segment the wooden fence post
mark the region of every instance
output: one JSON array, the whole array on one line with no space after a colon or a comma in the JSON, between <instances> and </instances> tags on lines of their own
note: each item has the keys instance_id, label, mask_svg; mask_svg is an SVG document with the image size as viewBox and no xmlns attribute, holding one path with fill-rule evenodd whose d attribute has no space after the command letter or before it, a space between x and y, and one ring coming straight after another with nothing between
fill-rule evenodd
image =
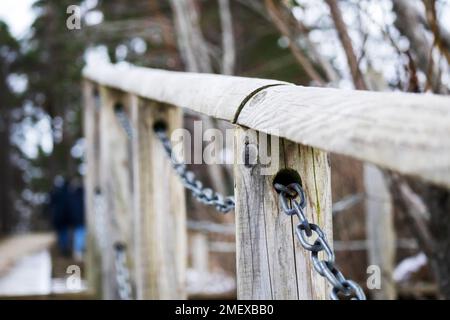
<instances>
[{"instance_id":1,"label":"wooden fence post","mask_svg":"<svg viewBox=\"0 0 450 320\"><path fill-rule=\"evenodd\" d=\"M127 94L107 87L100 87L100 94L101 101L100 114L100 163L97 169L100 177L99 191L102 199L102 208L97 213L99 220L95 222L102 231L103 243L101 247L103 272L103 299L119 299L115 265L115 245L119 243L126 244L127 266L131 265L130 260L132 215L132 196L131 153L131 140L117 114L118 110L124 114L129 113L130 105Z\"/></svg>"},{"instance_id":2,"label":"wooden fence post","mask_svg":"<svg viewBox=\"0 0 450 320\"><path fill-rule=\"evenodd\" d=\"M382 171L375 166L370 164L365 164L364 169L364 179L366 194L366 230L368 246L367 254L369 265L373 265L380 268L381 276L380 288L371 288L372 298L379 300L392 300L396 299L396 285L393 277L393 273L395 266L396 240L394 225L393 209L391 193L387 185Z\"/></svg>"},{"instance_id":3,"label":"wooden fence post","mask_svg":"<svg viewBox=\"0 0 450 320\"><path fill-rule=\"evenodd\" d=\"M279 205L279 197L272 184L278 170L262 175L264 169L262 155L266 153L266 145L270 150L271 165L276 165L278 157L279 169L291 169L299 174L308 200L306 211L308 219L322 227L332 246L332 221L330 175L330 167L327 153L308 147L296 144L280 138L278 148L273 148L270 143L264 143L265 136L253 130L237 126L235 133L235 164L234 168L235 178L236 214L237 277L238 299L324 299L328 297L329 289L324 279L314 271L309 253L301 247L295 235L296 220L285 215ZM285 171L289 177L292 171Z\"/></svg>"},{"instance_id":4,"label":"wooden fence post","mask_svg":"<svg viewBox=\"0 0 450 320\"><path fill-rule=\"evenodd\" d=\"M207 234L201 232L195 231L190 233L190 241L189 241L191 248L190 252L191 260L191 267L195 270L201 274L206 274L209 270L209 240Z\"/></svg>"},{"instance_id":5,"label":"wooden fence post","mask_svg":"<svg viewBox=\"0 0 450 320\"><path fill-rule=\"evenodd\" d=\"M165 121L169 136L173 129L182 128L182 113L181 109L151 101L145 100L134 96L132 100L132 118L133 126L136 130L133 145L134 208L135 262L136 285L138 299L186 299L185 274L187 259L186 249L187 235L185 199L184 188L174 171L160 141L155 134L153 128L156 121Z\"/></svg>"},{"instance_id":6,"label":"wooden fence post","mask_svg":"<svg viewBox=\"0 0 450 320\"><path fill-rule=\"evenodd\" d=\"M99 91L95 84L87 80L83 81L83 97L84 101L83 116L83 126L85 141L85 155L86 171L84 179L85 205L87 231L85 272L90 293L96 298L101 297L102 287L102 276L101 272L102 266L99 243L97 242L98 237L95 232L95 194L96 190L99 186L98 172L99 162L99 144L99 114L98 109L99 105Z\"/></svg>"}]
</instances>

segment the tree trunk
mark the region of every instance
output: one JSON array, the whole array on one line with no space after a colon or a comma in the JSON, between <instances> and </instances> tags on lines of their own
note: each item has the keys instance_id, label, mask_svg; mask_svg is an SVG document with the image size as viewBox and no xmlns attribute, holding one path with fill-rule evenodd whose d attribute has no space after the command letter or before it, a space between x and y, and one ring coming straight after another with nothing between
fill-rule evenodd
<instances>
[{"instance_id":1,"label":"tree trunk","mask_svg":"<svg viewBox=\"0 0 450 320\"><path fill-rule=\"evenodd\" d=\"M177 0L171 0L171 4L175 19L175 23L177 34L178 46L183 60L185 64L186 71L194 72L209 73L213 73L212 63L208 52L208 48L200 27L199 14L194 0L179 1ZM206 167L213 187L218 193L227 194L226 184L224 182L229 181L230 173L220 166L216 164L212 164ZM204 129L216 128L220 126L217 121L206 116L201 116Z\"/></svg>"},{"instance_id":2,"label":"tree trunk","mask_svg":"<svg viewBox=\"0 0 450 320\"><path fill-rule=\"evenodd\" d=\"M428 207L430 215L429 228L430 233L434 241L434 246L431 259L433 259L432 267L439 287L441 296L445 299L450 299L450 194L449 190L434 186L424 185L421 191L422 198Z\"/></svg>"}]
</instances>

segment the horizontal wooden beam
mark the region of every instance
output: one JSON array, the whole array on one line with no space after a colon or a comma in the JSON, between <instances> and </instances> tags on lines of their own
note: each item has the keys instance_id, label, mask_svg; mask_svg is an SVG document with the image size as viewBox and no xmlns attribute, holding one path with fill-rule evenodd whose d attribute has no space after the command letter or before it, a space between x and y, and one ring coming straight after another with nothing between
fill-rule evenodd
<instances>
[{"instance_id":1,"label":"horizontal wooden beam","mask_svg":"<svg viewBox=\"0 0 450 320\"><path fill-rule=\"evenodd\" d=\"M238 117L237 123L256 130L286 138L295 142L324 150L349 156L360 160L369 162L400 173L418 177L442 186L450 187L450 98L431 94L413 94L394 92L375 92L292 86L279 86L265 89L248 100Z\"/></svg>"},{"instance_id":2,"label":"horizontal wooden beam","mask_svg":"<svg viewBox=\"0 0 450 320\"><path fill-rule=\"evenodd\" d=\"M378 92L343 90L324 88L302 87L274 80L257 79L216 75L166 71L137 67L129 65L106 65L90 66L84 69L84 77L100 84L135 94L141 97L192 110L220 119L284 138L308 146L353 157L404 174L411 175L442 186L450 187L450 97L427 94L414 94L394 92Z\"/></svg>"},{"instance_id":3,"label":"horizontal wooden beam","mask_svg":"<svg viewBox=\"0 0 450 320\"><path fill-rule=\"evenodd\" d=\"M84 77L102 85L138 95L144 98L196 111L218 119L233 121L241 106L251 94L266 87L285 83L280 81L227 76L222 75L167 71L126 65L103 64L84 68L83 73Z\"/></svg>"}]
</instances>

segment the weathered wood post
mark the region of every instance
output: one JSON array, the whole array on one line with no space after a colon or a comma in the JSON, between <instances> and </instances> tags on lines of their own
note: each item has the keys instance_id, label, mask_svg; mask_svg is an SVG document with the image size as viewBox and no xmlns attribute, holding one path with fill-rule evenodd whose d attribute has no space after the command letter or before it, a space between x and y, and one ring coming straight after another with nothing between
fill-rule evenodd
<instances>
[{"instance_id":1,"label":"weathered wood post","mask_svg":"<svg viewBox=\"0 0 450 320\"><path fill-rule=\"evenodd\" d=\"M392 300L396 299L396 285L393 277L393 273L395 265L396 239L394 225L393 207L391 194L382 171L375 166L367 163L364 167L364 181L366 193L366 230L368 246L367 254L369 265L374 267L369 268L369 272L380 272L373 275L380 276L380 288L370 288L373 299L384 300Z\"/></svg>"},{"instance_id":2,"label":"weathered wood post","mask_svg":"<svg viewBox=\"0 0 450 320\"><path fill-rule=\"evenodd\" d=\"M182 128L182 112L179 108L139 98L135 96L132 99L132 124L136 129L133 141L134 216L135 270L136 279L137 299L186 299L185 274L187 259L186 248L187 236L185 198L184 188L171 166L170 161L153 129L156 122L162 122L166 124L169 136L174 129Z\"/></svg>"},{"instance_id":3,"label":"weathered wood post","mask_svg":"<svg viewBox=\"0 0 450 320\"><path fill-rule=\"evenodd\" d=\"M99 169L99 106L100 100L98 88L95 84L87 80L83 81L83 97L84 101L83 116L83 126L85 141L85 156L86 170L84 180L85 206L87 231L86 252L86 276L90 293L96 298L101 297L102 287L101 260L100 249L95 227L95 193L99 186L98 167Z\"/></svg>"},{"instance_id":4,"label":"weathered wood post","mask_svg":"<svg viewBox=\"0 0 450 320\"><path fill-rule=\"evenodd\" d=\"M191 267L195 270L201 274L206 274L209 270L209 242L207 234L201 232L195 231L190 233L190 241L189 241L191 248L190 252L191 260Z\"/></svg>"},{"instance_id":5,"label":"weathered wood post","mask_svg":"<svg viewBox=\"0 0 450 320\"><path fill-rule=\"evenodd\" d=\"M116 244L124 244L127 257L126 266L130 268L131 258L130 250L132 246L131 237L132 215L132 200L131 149L131 138L124 125L124 121L117 116L119 112L124 115L129 114L130 104L127 94L107 87L100 87L100 94L101 101L100 114L100 164L97 169L100 177L99 189L95 191L100 193L103 208L96 212L100 219L95 223L103 229L101 249L103 257L103 298L108 299L117 299L119 290L117 280L117 272L115 268Z\"/></svg>"},{"instance_id":6,"label":"weathered wood post","mask_svg":"<svg viewBox=\"0 0 450 320\"><path fill-rule=\"evenodd\" d=\"M332 244L332 225L330 169L327 153L272 136L265 136L253 130L237 126L235 133L235 164L234 168L235 180L236 211L237 281L238 299L326 299L329 291L325 280L313 270L310 254L301 247L295 234L296 220L284 214L279 205L279 197L273 186L274 180L280 171L284 172L284 182L298 182L297 172L307 196L307 206L306 211L308 219L322 228ZM265 166L267 154L270 154L270 170ZM269 142L278 140L278 148L276 143Z\"/></svg>"}]
</instances>

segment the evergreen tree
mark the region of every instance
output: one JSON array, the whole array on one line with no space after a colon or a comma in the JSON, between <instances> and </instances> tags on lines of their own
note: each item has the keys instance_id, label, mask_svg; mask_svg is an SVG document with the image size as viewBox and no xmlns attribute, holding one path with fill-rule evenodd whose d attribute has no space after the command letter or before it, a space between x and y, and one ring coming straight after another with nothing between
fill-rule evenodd
<instances>
[{"instance_id":1,"label":"evergreen tree","mask_svg":"<svg viewBox=\"0 0 450 320\"><path fill-rule=\"evenodd\" d=\"M0 235L11 232L16 221L14 213L14 201L21 186L20 172L17 167L13 165L13 158L18 155L17 150L11 142L14 120L13 113L20 107L21 99L13 90L8 80L17 70L17 62L20 56L20 47L18 42L13 38L9 32L8 27L3 21L0 21L0 105L0 144L2 149L0 153L0 175L1 179L0 188Z\"/></svg>"}]
</instances>

